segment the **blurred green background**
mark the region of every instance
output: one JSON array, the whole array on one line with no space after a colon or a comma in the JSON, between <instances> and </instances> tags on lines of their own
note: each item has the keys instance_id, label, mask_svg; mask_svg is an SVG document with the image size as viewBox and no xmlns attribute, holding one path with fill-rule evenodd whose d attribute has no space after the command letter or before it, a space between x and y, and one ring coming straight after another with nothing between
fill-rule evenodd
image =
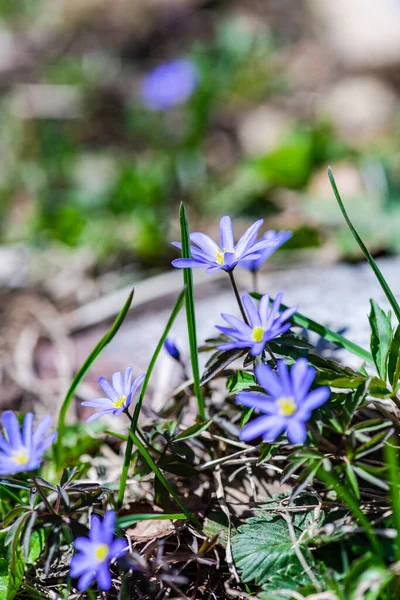
<instances>
[{"instance_id":1,"label":"blurred green background","mask_svg":"<svg viewBox=\"0 0 400 600\"><path fill-rule=\"evenodd\" d=\"M320 248L334 257L357 258L357 251L334 202L326 174L327 164L333 166L339 188L361 233L375 255L400 251L400 159L399 144L400 38L396 24L400 22L400 3L390 0L335 2L333 6L325 0L249 0L244 1L158 0L0 0L0 185L1 243L23 242L43 249L68 248L72 253L86 249L100 273L126 264L147 272L165 268L175 253L168 242L178 237L177 210L180 200L187 204L193 229L201 228L215 234L215 225L223 213L247 221L264 216L268 227L292 229L296 232L285 248ZM197 73L196 87L186 100L161 110L150 109L143 98L143 81L158 66L183 57L192 63Z\"/></svg>"}]
</instances>

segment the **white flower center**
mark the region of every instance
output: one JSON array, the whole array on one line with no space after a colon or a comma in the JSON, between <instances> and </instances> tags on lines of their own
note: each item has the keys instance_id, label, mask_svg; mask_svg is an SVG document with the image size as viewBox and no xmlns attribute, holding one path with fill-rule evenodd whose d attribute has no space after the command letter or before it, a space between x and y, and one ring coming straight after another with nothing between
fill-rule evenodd
<instances>
[{"instance_id":1,"label":"white flower center","mask_svg":"<svg viewBox=\"0 0 400 600\"><path fill-rule=\"evenodd\" d=\"M295 400L292 396L283 396L277 400L278 409L281 416L287 417L291 416L296 412L297 406Z\"/></svg>"}]
</instances>

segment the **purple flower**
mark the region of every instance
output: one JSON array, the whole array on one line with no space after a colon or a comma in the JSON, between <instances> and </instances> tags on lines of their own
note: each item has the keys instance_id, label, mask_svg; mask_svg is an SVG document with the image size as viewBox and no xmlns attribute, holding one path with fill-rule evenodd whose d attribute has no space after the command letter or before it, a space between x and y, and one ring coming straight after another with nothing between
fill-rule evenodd
<instances>
[{"instance_id":1,"label":"purple flower","mask_svg":"<svg viewBox=\"0 0 400 600\"><path fill-rule=\"evenodd\" d=\"M30 412L25 415L21 431L17 417L13 411L5 411L2 416L2 422L4 435L0 435L0 476L10 475L25 471L31 471L36 469L40 466L44 452L53 442L57 436L56 432L50 434L46 437L47 430L50 425L52 420L50 416L43 418L38 424L34 431L33 426L34 415Z\"/></svg>"},{"instance_id":2,"label":"purple flower","mask_svg":"<svg viewBox=\"0 0 400 600\"><path fill-rule=\"evenodd\" d=\"M78 587L79 591L85 591L91 584L96 579L101 590L109 590L112 583L109 565L111 561L122 556L127 551L128 547L126 541L119 539L114 539L115 527L115 511L107 511L102 521L97 514L92 514L89 537L79 537L75 539L74 546L78 553L74 555L71 562L70 573L71 577L75 578L79 577Z\"/></svg>"},{"instance_id":3,"label":"purple flower","mask_svg":"<svg viewBox=\"0 0 400 600\"><path fill-rule=\"evenodd\" d=\"M155 111L164 111L169 109L176 105L184 103L194 92L198 84L199 78L199 74L195 64L186 59L178 59L163 63L144 76L141 85L141 97L144 104L148 109Z\"/></svg>"},{"instance_id":4,"label":"purple flower","mask_svg":"<svg viewBox=\"0 0 400 600\"><path fill-rule=\"evenodd\" d=\"M232 271L236 265L245 260L259 259L263 250L277 247L277 240L270 240L256 241L258 231L263 223L262 219L258 220L246 230L235 246L234 241L231 218L228 216L223 216L220 221L220 247L208 236L202 233L198 232L191 233L190 239L194 246L191 246L191 258L180 258L172 261L172 265L178 268L208 267L206 272L210 273L222 269L226 271ZM181 249L181 244L173 241L173 245Z\"/></svg>"},{"instance_id":5,"label":"purple flower","mask_svg":"<svg viewBox=\"0 0 400 600\"><path fill-rule=\"evenodd\" d=\"M270 241L276 243L276 245L271 247L267 248L260 253L260 257L255 259L243 261L240 264L240 266L252 272L258 271L264 262L280 247L287 241L292 237L293 233L289 231L282 230L278 232L274 230L269 230L262 236L261 240L265 240Z\"/></svg>"},{"instance_id":6,"label":"purple flower","mask_svg":"<svg viewBox=\"0 0 400 600\"><path fill-rule=\"evenodd\" d=\"M307 359L299 358L289 371L286 363L282 360L278 361L278 373L274 372L271 368L264 364L257 366L255 370L257 380L266 391L268 395L255 392L242 392L236 395L236 401L244 405L258 410L266 415L257 418L242 429L240 439L248 441L261 436L265 442L273 442L283 430L287 433L289 440L292 444L299 444L304 442L306 438L306 428L305 424L309 419L313 410L325 403L329 399L330 391L328 387L321 387L310 392L310 387L314 381L316 372L314 368L308 365Z\"/></svg>"},{"instance_id":7,"label":"purple flower","mask_svg":"<svg viewBox=\"0 0 400 600\"><path fill-rule=\"evenodd\" d=\"M231 315L225 314L220 315L232 328L216 326L221 332L228 336L235 338L235 341L230 341L219 346L217 350L228 350L238 348L251 348L251 353L254 357L260 355L269 341L283 334L289 329L291 324L287 321L296 311L298 307L288 308L279 314L279 308L283 297L283 293L278 293L271 307L269 307L269 296L265 295L261 297L258 310L249 295L246 294L242 296L242 301L249 323L248 324Z\"/></svg>"},{"instance_id":8,"label":"purple flower","mask_svg":"<svg viewBox=\"0 0 400 600\"><path fill-rule=\"evenodd\" d=\"M87 420L88 423L93 421L101 417L106 414L111 413L115 416L121 415L130 405L133 397L143 382L145 374L140 375L132 382L132 368L128 367L125 371L124 376L118 371L113 374L112 379L112 386L104 377L100 377L98 381L107 398L103 397L87 401L81 403L82 405L102 409L90 416Z\"/></svg>"},{"instance_id":9,"label":"purple flower","mask_svg":"<svg viewBox=\"0 0 400 600\"><path fill-rule=\"evenodd\" d=\"M171 337L167 337L164 343L164 348L167 352L174 360L179 361L180 361L180 353L179 349L172 338Z\"/></svg>"}]
</instances>

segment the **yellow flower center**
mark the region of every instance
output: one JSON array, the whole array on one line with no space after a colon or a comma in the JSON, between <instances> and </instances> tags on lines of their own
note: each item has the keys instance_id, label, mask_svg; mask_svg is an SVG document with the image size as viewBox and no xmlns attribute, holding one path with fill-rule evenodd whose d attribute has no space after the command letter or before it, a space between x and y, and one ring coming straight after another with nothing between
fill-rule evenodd
<instances>
[{"instance_id":1,"label":"yellow flower center","mask_svg":"<svg viewBox=\"0 0 400 600\"><path fill-rule=\"evenodd\" d=\"M296 403L293 397L289 396L285 397L285 395L277 400L277 404L279 409L279 412L281 416L288 417L294 414L297 408Z\"/></svg>"},{"instance_id":2,"label":"yellow flower center","mask_svg":"<svg viewBox=\"0 0 400 600\"><path fill-rule=\"evenodd\" d=\"M224 254L220 248L219 247L216 253L216 261L219 265L223 265L224 263Z\"/></svg>"},{"instance_id":3,"label":"yellow flower center","mask_svg":"<svg viewBox=\"0 0 400 600\"><path fill-rule=\"evenodd\" d=\"M264 328L260 327L255 327L253 330L253 340L256 342L262 342L264 333Z\"/></svg>"},{"instance_id":4,"label":"yellow flower center","mask_svg":"<svg viewBox=\"0 0 400 600\"><path fill-rule=\"evenodd\" d=\"M123 408L123 407L126 402L127 398L124 394L123 396L120 396L120 398L114 401L113 400L112 406L116 408Z\"/></svg>"},{"instance_id":5,"label":"yellow flower center","mask_svg":"<svg viewBox=\"0 0 400 600\"><path fill-rule=\"evenodd\" d=\"M29 454L26 448L22 448L13 452L13 460L16 464L21 465L25 465L29 463Z\"/></svg>"},{"instance_id":6,"label":"yellow flower center","mask_svg":"<svg viewBox=\"0 0 400 600\"><path fill-rule=\"evenodd\" d=\"M98 544L95 549L94 556L95 554L95 559L99 562L103 562L107 559L109 552L109 546L106 544Z\"/></svg>"},{"instance_id":7,"label":"yellow flower center","mask_svg":"<svg viewBox=\"0 0 400 600\"><path fill-rule=\"evenodd\" d=\"M225 253L231 253L235 254L235 250L234 249L230 250L227 250L225 247L222 251L220 248L218 248L216 254L216 261L219 265L223 265L225 261Z\"/></svg>"}]
</instances>

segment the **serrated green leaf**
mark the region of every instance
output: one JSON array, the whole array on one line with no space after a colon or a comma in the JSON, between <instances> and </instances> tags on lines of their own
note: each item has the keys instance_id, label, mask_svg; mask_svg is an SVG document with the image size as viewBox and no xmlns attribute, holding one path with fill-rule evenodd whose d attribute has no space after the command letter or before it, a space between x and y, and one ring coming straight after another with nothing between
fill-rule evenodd
<instances>
[{"instance_id":1,"label":"serrated green leaf","mask_svg":"<svg viewBox=\"0 0 400 600\"><path fill-rule=\"evenodd\" d=\"M303 569L298 560L291 540L286 521L280 516L263 515L262 517L251 518L239 528L239 533L232 538L232 550L235 564L244 582L253 582L258 585L274 589L281 587L292 589L309 582L308 576L303 573ZM297 539L302 531L293 524ZM306 546L302 543L302 551L306 552Z\"/></svg>"},{"instance_id":2,"label":"serrated green leaf","mask_svg":"<svg viewBox=\"0 0 400 600\"><path fill-rule=\"evenodd\" d=\"M389 318L385 313L373 299L370 300L371 310L369 317L371 328L371 352L378 372L383 381L386 381L387 363L389 351L392 339L392 329Z\"/></svg>"}]
</instances>

